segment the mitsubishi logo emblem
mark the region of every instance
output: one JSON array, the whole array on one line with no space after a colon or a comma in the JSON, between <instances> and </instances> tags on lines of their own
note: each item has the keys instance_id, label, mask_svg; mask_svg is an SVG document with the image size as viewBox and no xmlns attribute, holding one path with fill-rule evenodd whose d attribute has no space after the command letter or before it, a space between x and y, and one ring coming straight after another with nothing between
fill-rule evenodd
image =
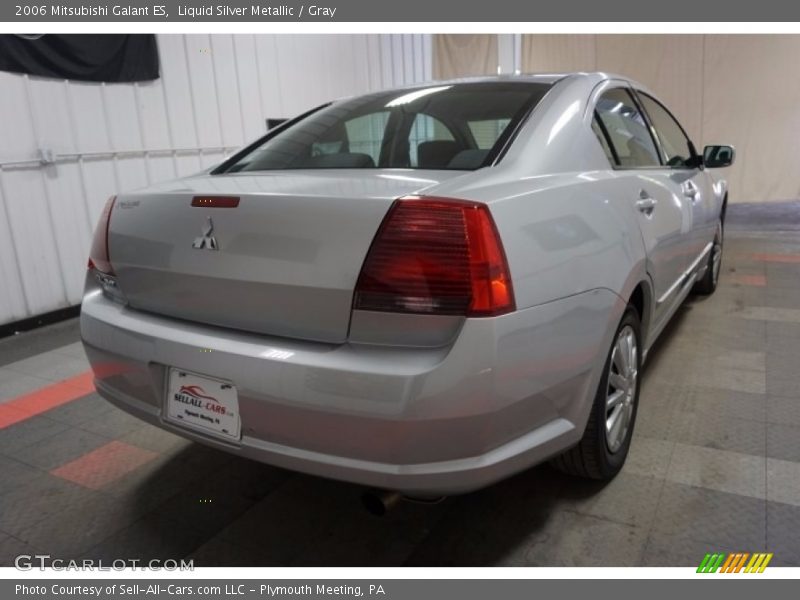
<instances>
[{"instance_id":1,"label":"mitsubishi logo emblem","mask_svg":"<svg viewBox=\"0 0 800 600\"><path fill-rule=\"evenodd\" d=\"M195 238L192 245L193 248L197 249L218 250L218 244L216 238L212 234L214 228L212 219L208 216L206 225L203 227L201 236Z\"/></svg>"}]
</instances>

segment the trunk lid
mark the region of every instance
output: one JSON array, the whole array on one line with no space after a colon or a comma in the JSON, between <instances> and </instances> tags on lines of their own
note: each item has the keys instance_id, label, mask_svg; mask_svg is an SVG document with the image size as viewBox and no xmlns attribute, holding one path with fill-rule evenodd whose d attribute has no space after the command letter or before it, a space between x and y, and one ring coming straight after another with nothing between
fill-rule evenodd
<instances>
[{"instance_id":1,"label":"trunk lid","mask_svg":"<svg viewBox=\"0 0 800 600\"><path fill-rule=\"evenodd\" d=\"M353 292L364 258L384 216L395 198L417 192L464 173L443 171L317 170L313 171L285 171L193 177L118 196L109 227L109 253L120 288L131 308L208 324L266 334L340 344L347 339ZM238 196L238 206L225 209L191 205L196 196Z\"/></svg>"}]
</instances>

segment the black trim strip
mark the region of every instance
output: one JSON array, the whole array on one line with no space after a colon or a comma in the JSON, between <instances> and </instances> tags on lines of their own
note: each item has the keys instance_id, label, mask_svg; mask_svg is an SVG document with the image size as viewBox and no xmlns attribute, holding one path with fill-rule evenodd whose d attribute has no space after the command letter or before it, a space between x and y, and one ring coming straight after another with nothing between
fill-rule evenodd
<instances>
[{"instance_id":1,"label":"black trim strip","mask_svg":"<svg viewBox=\"0 0 800 600\"><path fill-rule=\"evenodd\" d=\"M5 324L0 325L0 339L6 337L12 336L18 333L29 331L41 327L77 317L80 313L80 305L78 304L39 315Z\"/></svg>"},{"instance_id":2,"label":"black trim strip","mask_svg":"<svg viewBox=\"0 0 800 600\"><path fill-rule=\"evenodd\" d=\"M611 140L610 135L605 125L601 119L599 113L596 108L593 112L593 118L600 128L613 159L616 166L621 166L621 162L617 153L616 149Z\"/></svg>"},{"instance_id":3,"label":"black trim strip","mask_svg":"<svg viewBox=\"0 0 800 600\"><path fill-rule=\"evenodd\" d=\"M569 77L563 77L550 84L548 88L543 95L536 100L532 98L520 109L495 143L479 168L494 166L500 163L516 139L519 133L527 123L534 111L541 104L556 85Z\"/></svg>"}]
</instances>

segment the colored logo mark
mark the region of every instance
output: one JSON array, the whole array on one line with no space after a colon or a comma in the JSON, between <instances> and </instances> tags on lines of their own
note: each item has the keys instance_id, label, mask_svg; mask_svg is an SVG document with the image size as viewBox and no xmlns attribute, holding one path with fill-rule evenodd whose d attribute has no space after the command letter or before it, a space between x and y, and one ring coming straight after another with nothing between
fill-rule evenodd
<instances>
[{"instance_id":1,"label":"colored logo mark","mask_svg":"<svg viewBox=\"0 0 800 600\"><path fill-rule=\"evenodd\" d=\"M741 572L746 573L763 573L766 568L773 557L773 553L706 553L697 570L697 573L737 573Z\"/></svg>"}]
</instances>

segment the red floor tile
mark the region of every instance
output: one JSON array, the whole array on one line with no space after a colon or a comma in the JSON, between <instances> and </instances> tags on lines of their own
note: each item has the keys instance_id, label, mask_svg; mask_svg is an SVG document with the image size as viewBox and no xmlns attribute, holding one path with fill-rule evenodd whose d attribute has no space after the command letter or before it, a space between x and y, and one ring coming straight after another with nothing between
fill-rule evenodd
<instances>
[{"instance_id":1,"label":"red floor tile","mask_svg":"<svg viewBox=\"0 0 800 600\"><path fill-rule=\"evenodd\" d=\"M131 471L145 464L158 456L155 452L146 450L115 440L53 470L51 474L91 489L99 489L120 478Z\"/></svg>"},{"instance_id":2,"label":"red floor tile","mask_svg":"<svg viewBox=\"0 0 800 600\"><path fill-rule=\"evenodd\" d=\"M74 377L52 384L10 400L0 405L0 429L4 428L81 397L94 392L93 375L90 370Z\"/></svg>"},{"instance_id":3,"label":"red floor tile","mask_svg":"<svg viewBox=\"0 0 800 600\"><path fill-rule=\"evenodd\" d=\"M753 258L758 261L779 263L800 263L800 254L754 254Z\"/></svg>"}]
</instances>

